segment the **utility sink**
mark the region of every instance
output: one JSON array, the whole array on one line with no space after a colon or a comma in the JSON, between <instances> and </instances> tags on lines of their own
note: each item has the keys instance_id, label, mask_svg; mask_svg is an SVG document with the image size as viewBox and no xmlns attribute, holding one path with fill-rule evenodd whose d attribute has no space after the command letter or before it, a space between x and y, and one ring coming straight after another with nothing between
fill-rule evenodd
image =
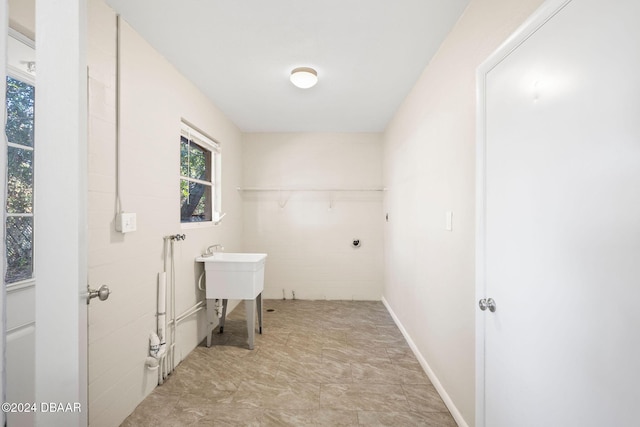
<instances>
[{"instance_id":1,"label":"utility sink","mask_svg":"<svg viewBox=\"0 0 640 427\"><path fill-rule=\"evenodd\" d=\"M211 337L215 323L215 310L210 300L221 299L223 304L222 316L219 320L219 332L223 333L228 301L230 299L241 299L245 302L249 349L254 350L255 328L255 315L257 310L258 315L259 333L262 334L262 293L264 286L264 268L267 254L261 253L240 253L212 252L196 258L195 261L204 263L206 291L208 324L207 337L207 347L211 346Z\"/></svg>"},{"instance_id":2,"label":"utility sink","mask_svg":"<svg viewBox=\"0 0 640 427\"><path fill-rule=\"evenodd\" d=\"M240 253L214 252L213 254L199 257L194 261L204 263L205 272L206 294L206 299L255 299L264 289L264 268L267 254L261 253Z\"/></svg>"}]
</instances>

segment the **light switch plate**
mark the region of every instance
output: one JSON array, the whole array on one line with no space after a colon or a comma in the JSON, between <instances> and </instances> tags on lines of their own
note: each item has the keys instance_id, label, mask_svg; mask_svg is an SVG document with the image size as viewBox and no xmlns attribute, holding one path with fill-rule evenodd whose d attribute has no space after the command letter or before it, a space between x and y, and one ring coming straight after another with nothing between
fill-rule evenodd
<instances>
[{"instance_id":1,"label":"light switch plate","mask_svg":"<svg viewBox=\"0 0 640 427\"><path fill-rule=\"evenodd\" d=\"M446 230L448 231L452 231L452 220L453 212L451 211L446 211Z\"/></svg>"}]
</instances>

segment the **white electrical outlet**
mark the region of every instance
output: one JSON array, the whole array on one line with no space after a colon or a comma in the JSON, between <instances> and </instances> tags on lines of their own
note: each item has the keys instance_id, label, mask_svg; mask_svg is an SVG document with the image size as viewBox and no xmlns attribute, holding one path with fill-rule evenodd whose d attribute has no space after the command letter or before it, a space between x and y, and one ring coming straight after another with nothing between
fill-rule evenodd
<instances>
[{"instance_id":1,"label":"white electrical outlet","mask_svg":"<svg viewBox=\"0 0 640 427\"><path fill-rule=\"evenodd\" d=\"M136 231L137 225L136 217L136 213L123 213L125 212L117 214L115 226L116 230L122 233L126 233Z\"/></svg>"},{"instance_id":2,"label":"white electrical outlet","mask_svg":"<svg viewBox=\"0 0 640 427\"><path fill-rule=\"evenodd\" d=\"M452 231L452 222L453 212L451 211L447 211L445 215L446 216L446 220L445 227L446 231Z\"/></svg>"}]
</instances>

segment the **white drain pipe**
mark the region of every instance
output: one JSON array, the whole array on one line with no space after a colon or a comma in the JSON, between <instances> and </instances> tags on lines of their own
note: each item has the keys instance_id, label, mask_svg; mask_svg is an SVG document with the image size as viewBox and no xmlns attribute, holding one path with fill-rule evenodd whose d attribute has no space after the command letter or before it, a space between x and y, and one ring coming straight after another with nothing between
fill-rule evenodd
<instances>
[{"instance_id":1,"label":"white drain pipe","mask_svg":"<svg viewBox=\"0 0 640 427\"><path fill-rule=\"evenodd\" d=\"M158 374L158 384L162 384L167 372L166 367L166 341L167 337L166 306L166 298L167 294L166 283L166 271L165 271L158 274L158 288L157 311L157 333L159 340L159 346L157 355L158 363L160 368Z\"/></svg>"}]
</instances>

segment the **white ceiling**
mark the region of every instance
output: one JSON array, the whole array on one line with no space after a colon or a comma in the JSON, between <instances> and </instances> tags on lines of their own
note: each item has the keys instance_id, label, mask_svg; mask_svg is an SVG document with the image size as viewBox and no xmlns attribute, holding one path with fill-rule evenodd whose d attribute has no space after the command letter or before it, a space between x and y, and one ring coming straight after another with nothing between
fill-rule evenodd
<instances>
[{"instance_id":1,"label":"white ceiling","mask_svg":"<svg viewBox=\"0 0 640 427\"><path fill-rule=\"evenodd\" d=\"M449 31L462 13L469 0L143 0L105 0L152 45L192 81L244 132L382 132ZM294 87L288 79L291 69L308 65L318 71L319 82L314 88L304 90Z\"/></svg>"}]
</instances>

